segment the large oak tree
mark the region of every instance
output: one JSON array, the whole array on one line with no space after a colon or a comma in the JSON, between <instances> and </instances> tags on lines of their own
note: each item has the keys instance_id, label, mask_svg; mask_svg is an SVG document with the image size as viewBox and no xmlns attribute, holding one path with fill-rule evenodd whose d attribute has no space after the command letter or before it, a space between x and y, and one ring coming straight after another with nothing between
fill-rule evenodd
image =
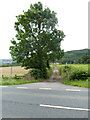
<instances>
[{"instance_id":1,"label":"large oak tree","mask_svg":"<svg viewBox=\"0 0 90 120\"><path fill-rule=\"evenodd\" d=\"M34 69L38 69L43 72L43 77L46 77L46 70L47 66L49 69L49 64L50 60L60 59L61 58L63 54L63 49L62 51L60 47L61 43L61 42L65 36L63 31L57 29L56 26L58 22L58 20L54 11L52 11L47 7L43 8L43 6L41 2L39 2L37 3L32 5L31 3L30 7L31 8L26 11L27 12L23 11L23 14L16 16L17 18L17 22L15 22L15 27L14 25L16 32L17 30L16 39L11 39L12 46L10 46L10 52L12 56L13 60L18 61L16 62L23 64L21 65L27 68L25 69L36 68Z\"/></svg>"}]
</instances>

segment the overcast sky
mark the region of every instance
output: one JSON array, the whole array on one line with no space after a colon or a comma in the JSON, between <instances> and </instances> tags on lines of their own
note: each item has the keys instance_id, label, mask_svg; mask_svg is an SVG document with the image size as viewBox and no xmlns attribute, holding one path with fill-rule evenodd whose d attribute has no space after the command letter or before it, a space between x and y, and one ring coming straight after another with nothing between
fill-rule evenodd
<instances>
[{"instance_id":1,"label":"overcast sky","mask_svg":"<svg viewBox=\"0 0 90 120\"><path fill-rule=\"evenodd\" d=\"M43 3L43 5L49 7L51 10L56 12L57 14L59 29L64 31L64 32L66 36L64 40L61 45L62 49L65 51L75 50L88 48L88 0L2 0L0 4L0 28L1 40L0 49L1 53L0 55L0 59L3 58L11 58L9 52L9 46L11 45L10 40L15 37L14 23L16 22L16 16L23 13L22 10L27 11L28 8L29 10L30 4L36 3L39 1Z\"/></svg>"}]
</instances>

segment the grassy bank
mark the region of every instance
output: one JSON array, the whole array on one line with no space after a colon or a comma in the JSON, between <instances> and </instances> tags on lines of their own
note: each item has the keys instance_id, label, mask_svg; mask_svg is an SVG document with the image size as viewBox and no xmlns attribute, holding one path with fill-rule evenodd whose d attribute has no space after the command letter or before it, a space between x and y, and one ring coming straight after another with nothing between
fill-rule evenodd
<instances>
[{"instance_id":1,"label":"grassy bank","mask_svg":"<svg viewBox=\"0 0 90 120\"><path fill-rule=\"evenodd\" d=\"M90 71L87 69L89 68L88 65L82 64L76 64L72 65L60 65L56 66L58 67L62 80L60 81L65 84L74 86L83 87L89 87L90 89Z\"/></svg>"},{"instance_id":2,"label":"grassy bank","mask_svg":"<svg viewBox=\"0 0 90 120\"><path fill-rule=\"evenodd\" d=\"M64 81L63 83L68 85L81 87L86 87L90 88L90 84L88 80L85 80L81 81L83 80L78 80L72 81L68 80L70 81Z\"/></svg>"},{"instance_id":3,"label":"grassy bank","mask_svg":"<svg viewBox=\"0 0 90 120\"><path fill-rule=\"evenodd\" d=\"M0 80L0 85L17 85L31 83L40 82L44 81L40 79L36 80L28 80L24 78L15 79L13 78L7 78L9 79L4 79Z\"/></svg>"}]
</instances>

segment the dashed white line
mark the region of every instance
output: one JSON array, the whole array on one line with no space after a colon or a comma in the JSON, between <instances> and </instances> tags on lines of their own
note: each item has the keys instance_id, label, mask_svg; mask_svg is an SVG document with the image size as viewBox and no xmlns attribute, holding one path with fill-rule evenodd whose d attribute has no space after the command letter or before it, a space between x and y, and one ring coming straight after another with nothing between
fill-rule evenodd
<instances>
[{"instance_id":1,"label":"dashed white line","mask_svg":"<svg viewBox=\"0 0 90 120\"><path fill-rule=\"evenodd\" d=\"M82 90L78 89L66 89L66 91L77 91L77 92Z\"/></svg>"},{"instance_id":2,"label":"dashed white line","mask_svg":"<svg viewBox=\"0 0 90 120\"><path fill-rule=\"evenodd\" d=\"M9 86L0 86L0 88L4 88L3 87L5 88Z\"/></svg>"},{"instance_id":3,"label":"dashed white line","mask_svg":"<svg viewBox=\"0 0 90 120\"><path fill-rule=\"evenodd\" d=\"M65 109L70 110L83 111L90 111L90 109L80 108L76 108L68 107L60 106L48 105L40 104L40 107L45 107L52 108Z\"/></svg>"},{"instance_id":4,"label":"dashed white line","mask_svg":"<svg viewBox=\"0 0 90 120\"><path fill-rule=\"evenodd\" d=\"M28 89L28 87L15 87L17 88L24 89Z\"/></svg>"},{"instance_id":5,"label":"dashed white line","mask_svg":"<svg viewBox=\"0 0 90 120\"><path fill-rule=\"evenodd\" d=\"M51 90L53 88L40 88L38 89L47 90Z\"/></svg>"}]
</instances>

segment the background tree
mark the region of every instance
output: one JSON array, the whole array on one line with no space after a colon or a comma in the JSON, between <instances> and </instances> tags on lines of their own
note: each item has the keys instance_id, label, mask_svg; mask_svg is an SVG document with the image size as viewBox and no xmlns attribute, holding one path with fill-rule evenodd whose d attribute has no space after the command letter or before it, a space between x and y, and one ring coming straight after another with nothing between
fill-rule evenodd
<instances>
[{"instance_id":1,"label":"background tree","mask_svg":"<svg viewBox=\"0 0 90 120\"><path fill-rule=\"evenodd\" d=\"M78 63L83 64L90 64L90 55L86 54L88 55L81 56L78 60Z\"/></svg>"},{"instance_id":2,"label":"background tree","mask_svg":"<svg viewBox=\"0 0 90 120\"><path fill-rule=\"evenodd\" d=\"M60 47L60 44L63 39L65 36L63 31L57 30L55 26L57 25L58 21L56 15L56 13L48 8L43 8L43 6L41 2L39 2L37 3L32 5L31 3L30 8L25 13L23 10L23 14L16 16L17 18L17 22L15 22L15 29L17 32L16 36L16 40L14 39L11 40L12 46L10 46L10 52L12 56L13 60L17 61L17 62L22 64L23 67L27 67L25 68L28 69L32 68L39 69L42 73L42 75L45 79L47 71L46 70L47 67L50 68L49 64L50 60L54 58L54 60L57 59L61 58L63 52Z\"/></svg>"}]
</instances>

